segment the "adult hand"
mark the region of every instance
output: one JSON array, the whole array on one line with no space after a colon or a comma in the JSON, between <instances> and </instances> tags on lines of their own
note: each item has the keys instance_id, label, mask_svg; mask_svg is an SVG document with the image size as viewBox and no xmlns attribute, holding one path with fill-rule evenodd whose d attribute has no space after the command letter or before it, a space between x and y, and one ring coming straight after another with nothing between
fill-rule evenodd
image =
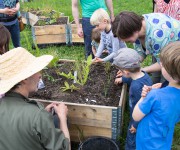
<instances>
[{"instance_id":1,"label":"adult hand","mask_svg":"<svg viewBox=\"0 0 180 150\"><path fill-rule=\"evenodd\" d=\"M117 85L117 84L121 84L122 82L122 77L118 78L116 78L114 83Z\"/></svg>"},{"instance_id":2,"label":"adult hand","mask_svg":"<svg viewBox=\"0 0 180 150\"><path fill-rule=\"evenodd\" d=\"M3 13L8 15L11 16L15 15L16 13L16 11L12 9L10 9L6 7L6 8L3 9Z\"/></svg>"},{"instance_id":3,"label":"adult hand","mask_svg":"<svg viewBox=\"0 0 180 150\"><path fill-rule=\"evenodd\" d=\"M111 18L111 22L112 22L116 19L115 18L113 13L110 17Z\"/></svg>"},{"instance_id":4,"label":"adult hand","mask_svg":"<svg viewBox=\"0 0 180 150\"><path fill-rule=\"evenodd\" d=\"M136 128L133 127L133 124L130 129L129 129L131 133L136 133Z\"/></svg>"},{"instance_id":5,"label":"adult hand","mask_svg":"<svg viewBox=\"0 0 180 150\"><path fill-rule=\"evenodd\" d=\"M82 38L83 38L83 32L82 27L78 27L77 30L78 36Z\"/></svg>"},{"instance_id":6,"label":"adult hand","mask_svg":"<svg viewBox=\"0 0 180 150\"><path fill-rule=\"evenodd\" d=\"M68 110L67 106L63 103L59 103L59 104L54 105L55 112L56 112L60 120L66 121L67 119Z\"/></svg>"},{"instance_id":7,"label":"adult hand","mask_svg":"<svg viewBox=\"0 0 180 150\"><path fill-rule=\"evenodd\" d=\"M15 7L16 8L12 8L12 10L14 10L16 14L19 10L19 9Z\"/></svg>"},{"instance_id":8,"label":"adult hand","mask_svg":"<svg viewBox=\"0 0 180 150\"><path fill-rule=\"evenodd\" d=\"M55 107L53 106L59 103L52 103L48 105L47 105L45 109L46 111L51 112L53 110L51 109Z\"/></svg>"},{"instance_id":9,"label":"adult hand","mask_svg":"<svg viewBox=\"0 0 180 150\"><path fill-rule=\"evenodd\" d=\"M122 77L123 75L121 70L119 70L116 75L116 77Z\"/></svg>"}]
</instances>

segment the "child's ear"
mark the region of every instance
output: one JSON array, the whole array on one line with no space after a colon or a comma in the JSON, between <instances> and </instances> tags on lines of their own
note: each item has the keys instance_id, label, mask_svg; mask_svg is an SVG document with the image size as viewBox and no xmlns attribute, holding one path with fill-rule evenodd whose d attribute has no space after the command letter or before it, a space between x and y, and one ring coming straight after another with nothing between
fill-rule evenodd
<instances>
[{"instance_id":1,"label":"child's ear","mask_svg":"<svg viewBox=\"0 0 180 150\"><path fill-rule=\"evenodd\" d=\"M108 20L107 19L103 19L104 24L105 23L108 23Z\"/></svg>"}]
</instances>

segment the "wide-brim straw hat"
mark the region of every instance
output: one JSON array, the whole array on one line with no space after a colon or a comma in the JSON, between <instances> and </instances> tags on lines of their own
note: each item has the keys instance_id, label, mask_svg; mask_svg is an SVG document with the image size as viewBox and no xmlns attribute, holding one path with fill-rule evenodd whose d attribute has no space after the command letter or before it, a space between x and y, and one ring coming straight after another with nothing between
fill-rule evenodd
<instances>
[{"instance_id":1,"label":"wide-brim straw hat","mask_svg":"<svg viewBox=\"0 0 180 150\"><path fill-rule=\"evenodd\" d=\"M53 56L49 55L45 55L38 57L33 56L33 55L26 50L26 49L20 47L11 50L0 56L0 94L3 94L7 92L15 85L21 81L31 76L40 71L50 63L53 58Z\"/></svg>"}]
</instances>

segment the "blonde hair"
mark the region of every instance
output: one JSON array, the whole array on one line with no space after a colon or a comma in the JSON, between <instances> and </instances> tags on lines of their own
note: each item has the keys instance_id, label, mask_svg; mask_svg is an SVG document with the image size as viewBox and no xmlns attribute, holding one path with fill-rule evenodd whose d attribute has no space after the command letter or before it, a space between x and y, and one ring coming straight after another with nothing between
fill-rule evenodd
<instances>
[{"instance_id":1,"label":"blonde hair","mask_svg":"<svg viewBox=\"0 0 180 150\"><path fill-rule=\"evenodd\" d=\"M102 8L98 9L92 14L92 15L90 19L90 21L91 25L95 26L100 24L100 22L104 19L106 19L110 24L110 19L109 15L106 10L105 10Z\"/></svg>"},{"instance_id":2,"label":"blonde hair","mask_svg":"<svg viewBox=\"0 0 180 150\"><path fill-rule=\"evenodd\" d=\"M180 41L176 41L176 42L171 43L167 45L167 46L163 48L161 53L160 54L160 60L163 66L168 73L174 80L178 81L179 86L180 84Z\"/></svg>"}]
</instances>

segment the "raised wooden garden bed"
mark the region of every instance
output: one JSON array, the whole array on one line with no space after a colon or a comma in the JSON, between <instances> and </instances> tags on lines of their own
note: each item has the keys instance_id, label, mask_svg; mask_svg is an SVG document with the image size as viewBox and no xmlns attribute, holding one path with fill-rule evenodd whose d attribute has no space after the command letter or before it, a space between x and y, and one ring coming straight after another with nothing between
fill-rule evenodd
<instances>
[{"instance_id":1,"label":"raised wooden garden bed","mask_svg":"<svg viewBox=\"0 0 180 150\"><path fill-rule=\"evenodd\" d=\"M79 37L77 33L77 27L75 23L75 21L73 21L69 24L70 36L70 42L71 44L76 43L84 43L84 38ZM79 20L81 26L82 26L82 22L81 24L82 20L82 19Z\"/></svg>"},{"instance_id":2,"label":"raised wooden garden bed","mask_svg":"<svg viewBox=\"0 0 180 150\"><path fill-rule=\"evenodd\" d=\"M22 18L23 23L29 25L34 26L37 22L39 19L40 18L36 15L30 12L21 12Z\"/></svg>"},{"instance_id":3,"label":"raised wooden garden bed","mask_svg":"<svg viewBox=\"0 0 180 150\"><path fill-rule=\"evenodd\" d=\"M111 82L108 83L106 77L107 74L104 69L105 65L103 64L92 65L89 75L87 83L81 88L77 91L68 91L62 92L61 89L64 85L65 78L61 76L57 75L57 72L65 72L66 74L70 71L73 72L74 70L73 64L70 61L65 63L60 63L58 68L54 70L49 71L49 69L45 71L44 75L43 80L45 84L45 89L39 90L34 96L33 94L32 98L44 103L45 106L53 101L63 101L68 107L69 112L68 115L68 122L71 139L71 141L74 141L78 142L91 136L103 136L111 138L116 141L119 139L121 133L123 121L123 116L126 99L126 92L127 88L126 85L118 86L114 85L114 78L116 74L117 70L111 66L109 71L111 75ZM103 86L107 84L108 89L106 95L104 92ZM72 81L68 80L69 86ZM52 83L48 83L51 79ZM67 66L64 64L68 64Z\"/></svg>"},{"instance_id":4,"label":"raised wooden garden bed","mask_svg":"<svg viewBox=\"0 0 180 150\"><path fill-rule=\"evenodd\" d=\"M67 25L69 22L69 17L67 16L62 17L58 18L57 23L55 23L47 25L43 25L39 22L42 20L40 20L33 26L32 27L32 32L33 40L35 44L55 44L68 43L69 41L68 29Z\"/></svg>"}]
</instances>

